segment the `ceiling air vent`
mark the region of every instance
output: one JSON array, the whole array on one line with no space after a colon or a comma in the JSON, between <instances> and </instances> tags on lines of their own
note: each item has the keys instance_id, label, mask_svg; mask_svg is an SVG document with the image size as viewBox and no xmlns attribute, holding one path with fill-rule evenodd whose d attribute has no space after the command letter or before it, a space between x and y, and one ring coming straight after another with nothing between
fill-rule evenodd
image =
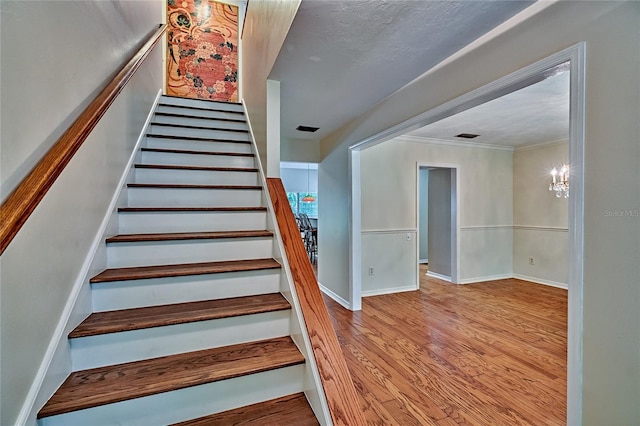
<instances>
[{"instance_id":1,"label":"ceiling air vent","mask_svg":"<svg viewBox=\"0 0 640 426\"><path fill-rule=\"evenodd\" d=\"M318 129L319 131L319 127L315 127L299 125L296 129L297 130L303 132L307 132L312 133L317 131Z\"/></svg>"},{"instance_id":2,"label":"ceiling air vent","mask_svg":"<svg viewBox=\"0 0 640 426\"><path fill-rule=\"evenodd\" d=\"M456 136L456 137L470 139L476 138L477 137L481 135L476 134L466 133L462 133L457 135Z\"/></svg>"}]
</instances>

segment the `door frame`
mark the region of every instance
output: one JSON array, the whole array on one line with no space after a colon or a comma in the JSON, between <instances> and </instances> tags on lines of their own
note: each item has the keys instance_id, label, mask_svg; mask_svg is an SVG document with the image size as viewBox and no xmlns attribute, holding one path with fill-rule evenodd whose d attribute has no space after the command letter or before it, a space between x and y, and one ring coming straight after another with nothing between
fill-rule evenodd
<instances>
[{"instance_id":1,"label":"door frame","mask_svg":"<svg viewBox=\"0 0 640 426\"><path fill-rule=\"evenodd\" d=\"M569 254L567 368L567 424L582 424L583 318L584 231L584 186L585 66L586 42L580 42L512 73L402 122L392 127L349 146L349 172L351 176L350 255L351 272L349 302L352 310L361 310L361 246L360 151L489 101L528 86L542 80L549 69L567 62L570 67L570 108L569 157L571 168L571 195L569 199Z\"/></svg>"}]
</instances>

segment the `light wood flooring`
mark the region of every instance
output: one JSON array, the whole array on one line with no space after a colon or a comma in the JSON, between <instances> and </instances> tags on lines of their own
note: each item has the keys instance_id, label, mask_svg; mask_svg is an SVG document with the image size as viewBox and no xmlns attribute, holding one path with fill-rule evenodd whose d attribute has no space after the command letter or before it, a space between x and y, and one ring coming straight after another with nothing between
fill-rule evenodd
<instances>
[{"instance_id":1,"label":"light wood flooring","mask_svg":"<svg viewBox=\"0 0 640 426\"><path fill-rule=\"evenodd\" d=\"M420 291L364 298L362 312L350 312L325 296L327 305L369 424L389 425L564 425L566 420L567 291L515 279L508 279L468 285L455 285L425 276L426 264L420 270Z\"/></svg>"}]
</instances>

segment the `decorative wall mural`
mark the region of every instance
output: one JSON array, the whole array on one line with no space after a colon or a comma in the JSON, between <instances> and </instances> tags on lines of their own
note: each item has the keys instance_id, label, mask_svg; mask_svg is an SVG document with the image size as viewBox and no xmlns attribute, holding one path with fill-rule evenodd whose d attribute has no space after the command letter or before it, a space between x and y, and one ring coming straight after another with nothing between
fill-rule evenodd
<instances>
[{"instance_id":1,"label":"decorative wall mural","mask_svg":"<svg viewBox=\"0 0 640 426\"><path fill-rule=\"evenodd\" d=\"M167 75L167 95L232 102L238 102L237 84L238 72L238 7L207 0L168 0L167 13L168 32Z\"/></svg>"}]
</instances>

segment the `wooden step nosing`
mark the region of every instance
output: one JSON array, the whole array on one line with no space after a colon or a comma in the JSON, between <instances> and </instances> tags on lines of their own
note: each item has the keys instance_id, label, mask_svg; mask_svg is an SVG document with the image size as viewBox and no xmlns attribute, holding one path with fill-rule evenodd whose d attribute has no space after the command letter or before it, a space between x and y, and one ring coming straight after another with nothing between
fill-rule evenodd
<instances>
[{"instance_id":1,"label":"wooden step nosing","mask_svg":"<svg viewBox=\"0 0 640 426\"><path fill-rule=\"evenodd\" d=\"M216 424L247 424L256 417L262 419L267 418L275 424L290 424L287 418L281 418L283 406L287 412L286 417L290 414L292 410L298 413L305 411L309 417L314 419L315 424L319 424L307 399L303 392L297 392L292 394L231 409L197 418L175 423L169 426L200 426Z\"/></svg>"},{"instance_id":2,"label":"wooden step nosing","mask_svg":"<svg viewBox=\"0 0 640 426\"><path fill-rule=\"evenodd\" d=\"M151 121L150 125L154 126L170 127L186 129L208 130L213 131L224 131L242 133L249 133L248 129L232 129L216 127L199 126L184 124L180 124L166 123Z\"/></svg>"},{"instance_id":3,"label":"wooden step nosing","mask_svg":"<svg viewBox=\"0 0 640 426\"><path fill-rule=\"evenodd\" d=\"M255 168L243 168L223 167L201 166L168 165L158 164L146 164L136 163L133 168L144 169L152 169L175 170L198 171L223 172L246 173L257 173L259 169Z\"/></svg>"},{"instance_id":4,"label":"wooden step nosing","mask_svg":"<svg viewBox=\"0 0 640 426\"><path fill-rule=\"evenodd\" d=\"M176 140L182 140L203 142L218 143L228 143L247 144L251 144L251 140L222 139L224 138L210 138L191 136L186 136L166 135L154 133L147 133L145 137L150 138L169 139Z\"/></svg>"},{"instance_id":5,"label":"wooden step nosing","mask_svg":"<svg viewBox=\"0 0 640 426\"><path fill-rule=\"evenodd\" d=\"M268 364L245 371L224 374L211 378L202 378L201 380L179 383L175 383L170 387L164 387L153 389L145 389L144 391L132 392L111 397L108 401L102 402L89 402L82 404L77 404L69 408L63 407L56 409L47 409L46 405L37 413L36 417L38 420L46 418L75 412L124 402L134 400L139 398L152 397L160 394L179 391L190 388L209 385L227 380L246 377L256 374L299 366L305 364L304 358L283 362Z\"/></svg>"},{"instance_id":6,"label":"wooden step nosing","mask_svg":"<svg viewBox=\"0 0 640 426\"><path fill-rule=\"evenodd\" d=\"M228 152L220 151L205 151L189 150L177 149L155 148L151 148L145 147L140 149L143 152L151 152L173 154L196 155L224 156L241 157L256 157L253 153Z\"/></svg>"},{"instance_id":7,"label":"wooden step nosing","mask_svg":"<svg viewBox=\"0 0 640 426\"><path fill-rule=\"evenodd\" d=\"M253 259L244 261L234 261L212 262L170 265L161 265L137 267L110 268L91 278L89 282L93 284L122 281L131 281L147 279L204 275L209 275L223 273L233 273L237 272L261 270L279 269L283 266L273 259ZM120 274L113 272L118 270Z\"/></svg>"},{"instance_id":8,"label":"wooden step nosing","mask_svg":"<svg viewBox=\"0 0 640 426\"><path fill-rule=\"evenodd\" d=\"M250 191L262 191L262 186L256 185L217 185L195 184L163 184L141 183L131 183L127 184L127 188L150 189L186 189L209 190L227 190Z\"/></svg>"},{"instance_id":9,"label":"wooden step nosing","mask_svg":"<svg viewBox=\"0 0 640 426\"><path fill-rule=\"evenodd\" d=\"M167 117L171 117L192 119L201 120L212 120L228 122L239 123L246 123L246 119L240 119L220 117L220 118L213 117L209 117L195 116L187 114L173 113L167 112L157 111L154 113L156 116Z\"/></svg>"},{"instance_id":10,"label":"wooden step nosing","mask_svg":"<svg viewBox=\"0 0 640 426\"><path fill-rule=\"evenodd\" d=\"M133 234L120 234L106 239L106 244L123 243L151 242L174 241L197 240L212 240L237 239L273 238L272 231L264 230L262 231L228 231L206 232L161 233Z\"/></svg>"},{"instance_id":11,"label":"wooden step nosing","mask_svg":"<svg viewBox=\"0 0 640 426\"><path fill-rule=\"evenodd\" d=\"M104 335L114 335L118 333L124 333L134 331L138 331L172 326L198 323L208 321L213 321L231 318L235 318L247 316L286 311L292 309L290 307L257 309L231 315L211 315L210 317L194 319L184 318L177 318L167 319L161 322L137 324L130 324L129 326L96 331L89 331L69 332L68 339L78 339L88 337L92 337Z\"/></svg>"},{"instance_id":12,"label":"wooden step nosing","mask_svg":"<svg viewBox=\"0 0 640 426\"><path fill-rule=\"evenodd\" d=\"M135 387L120 386L119 390L108 392L108 396L102 395L96 396L92 394L93 399L77 400L66 405L58 404L51 407L48 402L37 414L37 419L115 403L124 401L221 381L303 364L305 363L304 357L295 346L290 337L238 344L225 347L196 351L184 354L169 355L162 357L91 369L72 373L63 384L62 387L75 376L83 375L87 377L92 375L109 376L117 376L119 371L137 368L146 371L155 371L155 377L161 377L167 369L166 365L174 365L181 362L197 361L228 352L239 352L243 349L247 351L261 345L276 344L275 350L286 354L285 359L275 359L271 356L257 355L266 362L259 365L233 371L227 371L214 375L209 371L203 371L211 374L201 374L195 378L185 370L185 376L180 381L176 376L170 382L162 381L152 381L153 386ZM163 367L159 370L153 368L153 363L162 363Z\"/></svg>"},{"instance_id":13,"label":"wooden step nosing","mask_svg":"<svg viewBox=\"0 0 640 426\"><path fill-rule=\"evenodd\" d=\"M162 99L177 99L198 102L205 102L213 104L230 105L240 106L243 105L241 102L230 102L226 101L216 100L197 98L186 98L181 96L177 96L173 95L163 94L160 99L162 103Z\"/></svg>"},{"instance_id":14,"label":"wooden step nosing","mask_svg":"<svg viewBox=\"0 0 640 426\"><path fill-rule=\"evenodd\" d=\"M83 328L83 322L68 334L68 338L72 339L118 333L178 325L195 323L207 321L213 321L228 318L232 318L290 310L291 306L287 300L283 298L279 303L272 302L246 307L242 310L229 313L230 307L225 313L222 309L210 312L206 315L201 314L196 317L189 317L190 312L186 311L181 314L185 315L178 317L176 313L171 314L161 319L156 316L145 321L141 318L137 318L133 321L129 321L107 327L92 330ZM120 311L140 311L148 308L133 308ZM172 305L163 305L161 306L153 306L150 308L168 307ZM190 302L178 304L187 306ZM248 299L252 296L245 296L244 298ZM102 312L94 314L104 314Z\"/></svg>"},{"instance_id":15,"label":"wooden step nosing","mask_svg":"<svg viewBox=\"0 0 640 426\"><path fill-rule=\"evenodd\" d=\"M184 189L207 190L220 190L251 191L262 191L262 187L258 185L218 185L196 184L164 184L142 183L129 183L126 187L137 189Z\"/></svg>"},{"instance_id":16,"label":"wooden step nosing","mask_svg":"<svg viewBox=\"0 0 640 426\"><path fill-rule=\"evenodd\" d=\"M193 212L207 212L211 213L218 212L216 213L229 212L266 212L268 208L260 206L253 207L122 207L118 208L118 213L170 213Z\"/></svg>"},{"instance_id":17,"label":"wooden step nosing","mask_svg":"<svg viewBox=\"0 0 640 426\"><path fill-rule=\"evenodd\" d=\"M226 113L242 115L244 116L244 111L229 110L225 109L217 108L210 108L200 107L188 105L178 105L170 104L162 102L158 102L158 107L171 107L188 109L195 110L208 111L213 112Z\"/></svg>"}]
</instances>

